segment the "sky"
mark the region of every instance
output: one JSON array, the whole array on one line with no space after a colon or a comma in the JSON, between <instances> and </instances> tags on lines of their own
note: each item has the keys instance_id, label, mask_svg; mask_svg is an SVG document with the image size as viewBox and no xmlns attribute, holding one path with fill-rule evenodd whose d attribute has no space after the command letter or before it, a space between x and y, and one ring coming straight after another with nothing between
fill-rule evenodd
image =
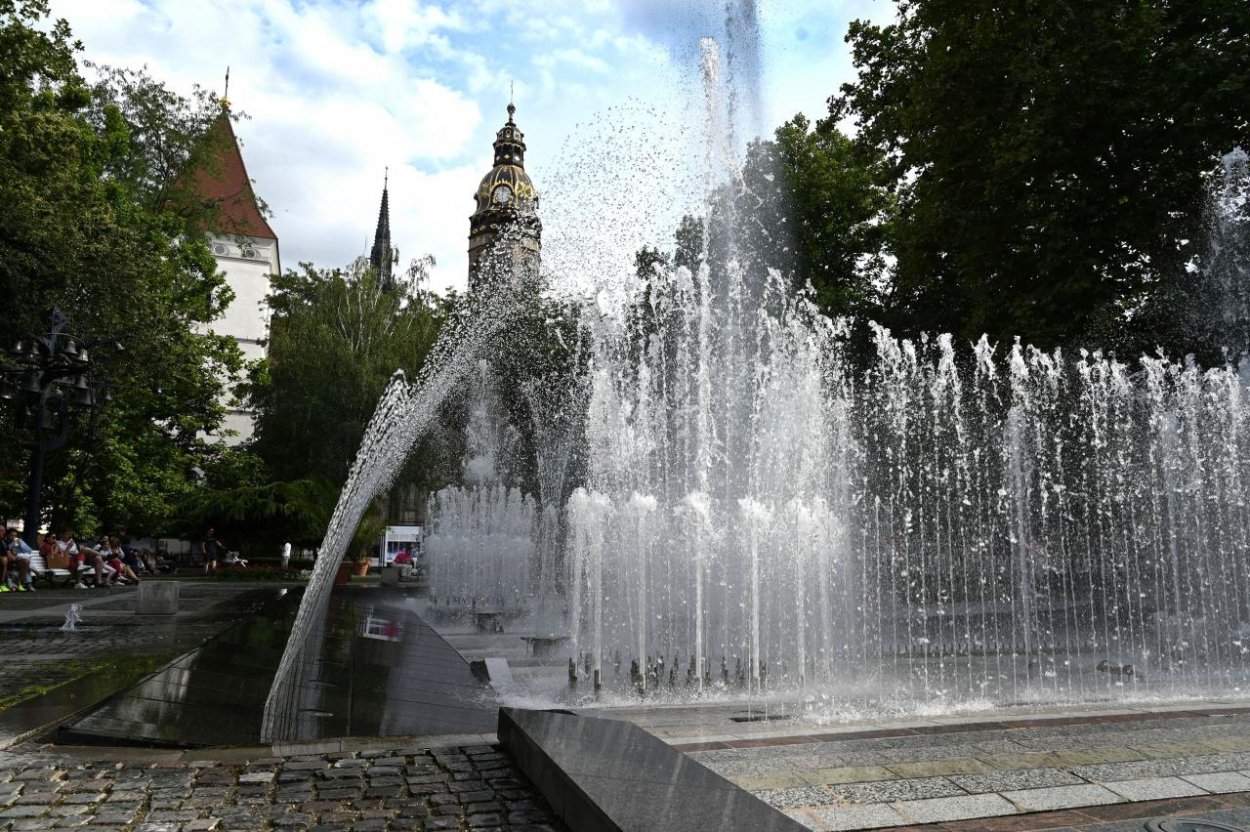
<instances>
[{"instance_id":1,"label":"sky","mask_svg":"<svg viewBox=\"0 0 1250 832\"><path fill-rule=\"evenodd\" d=\"M476 185L491 167L493 134L504 123L510 95L528 146L526 166L543 200L544 256L571 269L600 270L630 260L638 243L663 233L702 190L692 171L708 161L701 148L709 131L700 68L700 37L716 39L723 68L735 47L722 0L199 0L52 0L53 15L67 19L91 62L141 68L187 95L196 83L221 92L228 65L232 107L251 117L235 126L254 187L271 209L285 269L307 261L323 267L343 266L370 250L385 169L389 168L392 237L403 262L428 253L436 258L432 289L466 287L468 218ZM768 133L797 112L823 117L827 97L854 74L843 38L849 20L890 15L890 0L757 0L758 36L736 46L738 86L748 85L732 143L739 146L753 133ZM740 19L749 0L729 0Z\"/></svg>"}]
</instances>

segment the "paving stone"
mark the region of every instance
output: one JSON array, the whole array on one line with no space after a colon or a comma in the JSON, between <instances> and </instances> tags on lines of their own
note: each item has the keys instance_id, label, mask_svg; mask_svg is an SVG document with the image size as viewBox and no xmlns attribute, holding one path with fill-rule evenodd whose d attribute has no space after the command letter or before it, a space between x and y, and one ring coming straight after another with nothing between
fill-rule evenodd
<instances>
[{"instance_id":1,"label":"paving stone","mask_svg":"<svg viewBox=\"0 0 1250 832\"><path fill-rule=\"evenodd\" d=\"M34 832L37 830L43 830L48 828L48 821L44 819L19 819L11 822L11 826L5 827L16 832Z\"/></svg>"},{"instance_id":2,"label":"paving stone","mask_svg":"<svg viewBox=\"0 0 1250 832\"><path fill-rule=\"evenodd\" d=\"M1250 777L1237 772L1219 772L1215 773L1186 775L1182 779L1187 780L1205 791L1217 794L1246 791L1250 791Z\"/></svg>"},{"instance_id":3,"label":"paving stone","mask_svg":"<svg viewBox=\"0 0 1250 832\"><path fill-rule=\"evenodd\" d=\"M335 788L319 790L318 795L320 798L334 800L344 800L356 798L361 794L361 790L353 788Z\"/></svg>"},{"instance_id":4,"label":"paving stone","mask_svg":"<svg viewBox=\"0 0 1250 832\"><path fill-rule=\"evenodd\" d=\"M945 778L920 778L918 779L894 780L853 784L840 784L826 787L825 789L848 803L863 804L945 797L966 794L963 790Z\"/></svg>"},{"instance_id":5,"label":"paving stone","mask_svg":"<svg viewBox=\"0 0 1250 832\"><path fill-rule=\"evenodd\" d=\"M1245 767L1236 763L1228 754L1161 760L1148 760L1072 767L1071 771L1084 779L1097 782L1115 781L1153 777L1182 776L1189 774L1199 774L1239 770Z\"/></svg>"},{"instance_id":6,"label":"paving stone","mask_svg":"<svg viewBox=\"0 0 1250 832\"><path fill-rule=\"evenodd\" d=\"M147 820L154 822L171 822L176 823L189 821L197 818L199 814L196 810L179 810L177 811L153 811L148 814Z\"/></svg>"},{"instance_id":7,"label":"paving stone","mask_svg":"<svg viewBox=\"0 0 1250 832\"><path fill-rule=\"evenodd\" d=\"M104 792L74 792L73 795L66 795L61 802L66 803L98 803L103 800L106 796Z\"/></svg>"},{"instance_id":8,"label":"paving stone","mask_svg":"<svg viewBox=\"0 0 1250 832\"><path fill-rule=\"evenodd\" d=\"M896 802L894 806L898 812L915 823L940 823L950 821L1006 815L1016 813L1015 807L1001 796L996 794L978 794Z\"/></svg>"},{"instance_id":9,"label":"paving stone","mask_svg":"<svg viewBox=\"0 0 1250 832\"><path fill-rule=\"evenodd\" d=\"M331 812L323 813L319 819L321 824L336 824L340 829L348 827L358 819L357 814L349 811Z\"/></svg>"},{"instance_id":10,"label":"paving stone","mask_svg":"<svg viewBox=\"0 0 1250 832\"><path fill-rule=\"evenodd\" d=\"M352 826L353 832L384 832L387 828L387 819L376 818L359 821Z\"/></svg>"},{"instance_id":11,"label":"paving stone","mask_svg":"<svg viewBox=\"0 0 1250 832\"><path fill-rule=\"evenodd\" d=\"M461 828L459 820L455 818L441 817L443 818L431 818L424 822L425 829L431 832L439 832L442 830L456 830Z\"/></svg>"},{"instance_id":12,"label":"paving stone","mask_svg":"<svg viewBox=\"0 0 1250 832\"><path fill-rule=\"evenodd\" d=\"M1070 772L1060 769L1046 768L995 772L969 775L950 775L949 780L964 790L970 793L999 792L1005 791L1081 784L1086 782Z\"/></svg>"},{"instance_id":13,"label":"paving stone","mask_svg":"<svg viewBox=\"0 0 1250 832\"><path fill-rule=\"evenodd\" d=\"M1124 798L1097 784L1088 784L1021 790L1003 791L1002 796L1016 805L1023 811L1054 811L1064 809L1124 802Z\"/></svg>"},{"instance_id":14,"label":"paving stone","mask_svg":"<svg viewBox=\"0 0 1250 832\"><path fill-rule=\"evenodd\" d=\"M439 774L421 773L423 774L411 774L407 775L407 782L411 784L416 784L439 783L446 782L447 778L443 775Z\"/></svg>"},{"instance_id":15,"label":"paving stone","mask_svg":"<svg viewBox=\"0 0 1250 832\"><path fill-rule=\"evenodd\" d=\"M401 785L405 783L405 779L400 774L398 769L394 768L387 768L368 772L367 777L368 782L372 785L380 786L391 785Z\"/></svg>"},{"instance_id":16,"label":"paving stone","mask_svg":"<svg viewBox=\"0 0 1250 832\"><path fill-rule=\"evenodd\" d=\"M1115 782L1107 782L1102 785L1132 802L1202 795L1208 793L1192 783L1177 777L1147 778Z\"/></svg>"},{"instance_id":17,"label":"paving stone","mask_svg":"<svg viewBox=\"0 0 1250 832\"><path fill-rule=\"evenodd\" d=\"M40 802L48 803L56 801L60 797L60 793L53 789L28 785L14 803L21 805Z\"/></svg>"},{"instance_id":18,"label":"paving stone","mask_svg":"<svg viewBox=\"0 0 1250 832\"><path fill-rule=\"evenodd\" d=\"M840 830L855 830L864 828L894 826L907 824L908 820L893 807L885 804L839 808L814 808L786 812L792 817L810 828L824 832L840 832ZM512 825L511 829L516 830L518 827Z\"/></svg>"},{"instance_id":19,"label":"paving stone","mask_svg":"<svg viewBox=\"0 0 1250 832\"><path fill-rule=\"evenodd\" d=\"M423 829L423 825L420 819L408 817L401 817L388 821L386 829L396 832L406 832L409 830L419 830Z\"/></svg>"},{"instance_id":20,"label":"paving stone","mask_svg":"<svg viewBox=\"0 0 1250 832\"><path fill-rule=\"evenodd\" d=\"M271 771L257 771L241 774L236 781L241 784L270 783L275 779L275 772Z\"/></svg>"},{"instance_id":21,"label":"paving stone","mask_svg":"<svg viewBox=\"0 0 1250 832\"><path fill-rule=\"evenodd\" d=\"M114 824L123 826L131 824L138 817L139 813L137 810L119 812L109 811L97 813L93 818L94 822L102 824Z\"/></svg>"}]
</instances>

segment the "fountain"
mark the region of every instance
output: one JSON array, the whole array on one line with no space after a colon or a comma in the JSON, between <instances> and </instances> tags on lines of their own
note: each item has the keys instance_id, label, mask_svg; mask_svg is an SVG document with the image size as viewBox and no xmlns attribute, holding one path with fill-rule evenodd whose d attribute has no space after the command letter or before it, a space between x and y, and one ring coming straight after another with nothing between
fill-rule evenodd
<instances>
[{"instance_id":1,"label":"fountain","mask_svg":"<svg viewBox=\"0 0 1250 832\"><path fill-rule=\"evenodd\" d=\"M483 598L515 585L568 637L568 684L578 699L614 686L626 694L684 696L866 698L873 708L1238 693L1250 680L1250 364L1206 368L1157 356L1127 362L1096 352L1043 352L1022 343L957 345L948 334L903 340L874 325L867 356L850 349L851 323L826 319L776 271L756 267L737 241L733 211L722 211L705 227L704 259L694 267L656 267L615 302L604 293L582 302L580 318L589 347L582 423L538 434L540 505L504 488L444 490L436 496L431 550L438 593ZM266 709L265 737L281 738L282 714L294 707L292 674L350 534L369 500L386 487L450 390L464 382L533 275L504 276L482 310L449 328L417 384L397 377L379 404L334 515ZM736 173L734 110L751 104L750 50L738 44L740 74L722 77L718 45L707 39L701 45L708 125L707 170ZM579 441L585 470L569 483L572 442ZM483 542L500 533L528 565ZM728 186L708 173L709 204Z\"/></svg>"},{"instance_id":2,"label":"fountain","mask_svg":"<svg viewBox=\"0 0 1250 832\"><path fill-rule=\"evenodd\" d=\"M529 595L530 568L534 557L535 511L533 501L518 490L500 485L466 487L449 487L434 493L429 502L425 549L430 579L430 594L448 608L512 610L518 612Z\"/></svg>"},{"instance_id":3,"label":"fountain","mask_svg":"<svg viewBox=\"0 0 1250 832\"><path fill-rule=\"evenodd\" d=\"M76 631L79 623L81 623L81 617L82 603L72 603L66 613L65 620L60 629L65 632L72 632Z\"/></svg>"},{"instance_id":4,"label":"fountain","mask_svg":"<svg viewBox=\"0 0 1250 832\"><path fill-rule=\"evenodd\" d=\"M721 247L695 269L656 267L619 308L590 304L583 319L593 346L585 424L587 476L567 504L566 566L573 676L597 674L609 656L641 669L617 686L646 690L650 667L691 665L683 692L759 696L769 690L815 690L834 699L866 696L876 707L1238 692L1250 681L1250 444L1249 365L1199 366L1155 356L1127 363L1096 352L1073 355L981 340L964 350L947 335L906 340L873 326L870 357L851 356L849 323L827 320L773 271L751 268L734 235L739 218L727 216L704 243ZM1244 268L1245 156L1234 152L1216 189L1219 212L1215 276L1240 291ZM703 42L711 169L728 170L724 108L716 45Z\"/></svg>"}]
</instances>

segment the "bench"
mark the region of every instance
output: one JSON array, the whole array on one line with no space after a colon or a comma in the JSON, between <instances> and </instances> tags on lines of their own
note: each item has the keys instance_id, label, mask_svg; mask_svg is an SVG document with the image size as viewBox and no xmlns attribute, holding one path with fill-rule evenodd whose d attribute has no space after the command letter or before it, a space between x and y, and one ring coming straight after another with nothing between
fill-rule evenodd
<instances>
[{"instance_id":1,"label":"bench","mask_svg":"<svg viewBox=\"0 0 1250 832\"><path fill-rule=\"evenodd\" d=\"M74 575L70 570L49 567L39 552L35 551L30 556L30 571L32 584L36 584L40 581L44 581L50 588L56 586L56 581L61 580L61 587L68 586L74 579Z\"/></svg>"}]
</instances>

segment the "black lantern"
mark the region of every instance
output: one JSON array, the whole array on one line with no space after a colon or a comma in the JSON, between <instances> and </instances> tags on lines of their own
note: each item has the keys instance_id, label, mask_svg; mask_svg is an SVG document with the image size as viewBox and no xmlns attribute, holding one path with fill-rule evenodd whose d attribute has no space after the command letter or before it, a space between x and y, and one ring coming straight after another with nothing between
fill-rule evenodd
<instances>
[{"instance_id":1,"label":"black lantern","mask_svg":"<svg viewBox=\"0 0 1250 832\"><path fill-rule=\"evenodd\" d=\"M88 348L117 343L113 338L85 340L65 332L69 320L58 308L51 312L51 329L47 334L30 336L19 341L7 350L9 365L0 369L0 399L21 404L18 418L32 428L33 436L30 478L23 536L30 546L35 547L41 519L41 497L45 456L65 445L69 437L72 409L90 410L93 422L99 407L110 398L108 383L92 379Z\"/></svg>"}]
</instances>

